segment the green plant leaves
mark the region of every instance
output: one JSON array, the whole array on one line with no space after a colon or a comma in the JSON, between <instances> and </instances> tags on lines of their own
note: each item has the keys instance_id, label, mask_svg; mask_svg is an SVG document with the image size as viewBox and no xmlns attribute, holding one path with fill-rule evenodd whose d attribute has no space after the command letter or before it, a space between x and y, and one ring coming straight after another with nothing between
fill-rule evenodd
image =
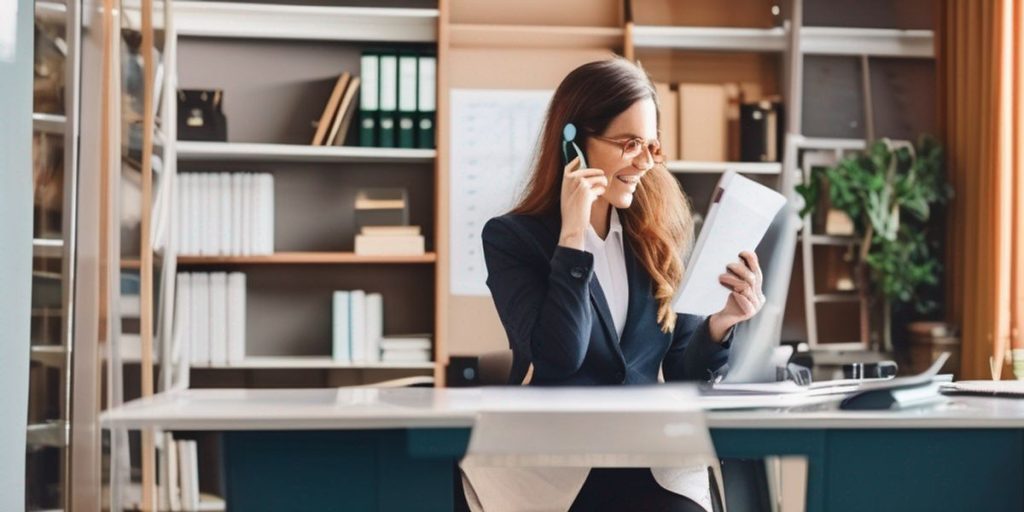
<instances>
[{"instance_id":1,"label":"green plant leaves","mask_svg":"<svg viewBox=\"0 0 1024 512\"><path fill-rule=\"evenodd\" d=\"M935 204L945 203L952 195L952 188L945 182L942 147L932 137L922 136L913 149L883 140L873 142L863 153L847 157L830 169L813 169L808 183L797 186L796 190L806 201L800 215L810 215L819 205L825 189L831 207L843 211L853 219L857 236L863 239L870 229L871 233L867 240L869 250L863 263L868 266L874 291L881 296L898 303L913 303L919 311L925 312L938 306L934 302L919 299L921 288L938 284L941 263L929 251L931 244L924 229ZM901 223L901 213L908 217Z\"/></svg>"}]
</instances>

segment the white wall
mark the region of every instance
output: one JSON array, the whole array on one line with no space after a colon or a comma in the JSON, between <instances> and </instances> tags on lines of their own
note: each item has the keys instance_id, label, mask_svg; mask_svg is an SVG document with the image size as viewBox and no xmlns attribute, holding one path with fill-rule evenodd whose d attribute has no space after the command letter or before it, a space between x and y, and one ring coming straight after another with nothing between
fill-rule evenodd
<instances>
[{"instance_id":1,"label":"white wall","mask_svg":"<svg viewBox=\"0 0 1024 512\"><path fill-rule=\"evenodd\" d=\"M28 385L31 273L32 201L31 135L33 35L33 2L29 0L0 0L0 238L0 391L0 494L0 510L24 510L25 441Z\"/></svg>"}]
</instances>

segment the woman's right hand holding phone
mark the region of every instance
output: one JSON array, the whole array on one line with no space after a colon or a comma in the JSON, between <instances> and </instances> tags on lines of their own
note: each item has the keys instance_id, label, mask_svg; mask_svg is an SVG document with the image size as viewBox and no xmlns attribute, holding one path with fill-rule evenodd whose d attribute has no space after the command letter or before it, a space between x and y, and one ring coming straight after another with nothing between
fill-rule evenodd
<instances>
[{"instance_id":1,"label":"woman's right hand holding phone","mask_svg":"<svg viewBox=\"0 0 1024 512\"><path fill-rule=\"evenodd\" d=\"M594 168L579 168L581 158L577 156L565 166L561 191L561 216L562 224L558 245L579 250L584 250L584 234L589 225L592 205L597 198L603 195L608 185L608 181L603 170Z\"/></svg>"}]
</instances>

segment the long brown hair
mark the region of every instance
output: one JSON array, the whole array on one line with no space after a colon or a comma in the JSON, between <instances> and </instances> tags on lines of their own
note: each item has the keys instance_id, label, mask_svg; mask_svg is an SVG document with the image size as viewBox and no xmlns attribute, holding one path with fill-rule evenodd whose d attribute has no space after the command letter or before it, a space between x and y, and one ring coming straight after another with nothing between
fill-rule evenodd
<instances>
[{"instance_id":1,"label":"long brown hair","mask_svg":"<svg viewBox=\"0 0 1024 512\"><path fill-rule=\"evenodd\" d=\"M621 57L584 64L570 72L557 88L551 101L541 133L539 152L523 197L511 213L526 215L548 215L560 213L561 183L564 169L561 150L562 130L566 123L573 122L578 129L577 142L583 148L588 136L603 134L612 120L637 102L648 98L654 101L660 122L660 105L652 82L644 70L637 65ZM658 304L657 320L664 332L673 331L676 317L671 302L684 273L683 260L693 242L693 221L689 204L678 182L662 164L656 164L642 179L636 189L632 206L620 212L623 226L628 241L653 282L653 292Z\"/></svg>"}]
</instances>

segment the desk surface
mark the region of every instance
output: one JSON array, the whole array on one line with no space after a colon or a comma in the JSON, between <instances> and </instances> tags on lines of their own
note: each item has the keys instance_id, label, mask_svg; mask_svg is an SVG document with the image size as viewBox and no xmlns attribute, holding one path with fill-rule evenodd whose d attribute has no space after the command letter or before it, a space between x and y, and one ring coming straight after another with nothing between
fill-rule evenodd
<instances>
[{"instance_id":1,"label":"desk surface","mask_svg":"<svg viewBox=\"0 0 1024 512\"><path fill-rule=\"evenodd\" d=\"M104 428L127 428L158 427L171 430L329 430L407 428L470 428L480 413L491 411L533 412L574 410L596 412L637 412L706 409L709 404L690 386L659 386L644 388L397 388L279 389L203 389L161 394L127 403L102 414L101 421ZM800 403L789 396L746 399L747 404L758 402L764 408L736 410L706 410L705 417L709 428L847 429L855 428L1024 428L1024 400L974 397L955 397L939 404L898 411L838 411L835 399L820 398L810 403Z\"/></svg>"}]
</instances>

